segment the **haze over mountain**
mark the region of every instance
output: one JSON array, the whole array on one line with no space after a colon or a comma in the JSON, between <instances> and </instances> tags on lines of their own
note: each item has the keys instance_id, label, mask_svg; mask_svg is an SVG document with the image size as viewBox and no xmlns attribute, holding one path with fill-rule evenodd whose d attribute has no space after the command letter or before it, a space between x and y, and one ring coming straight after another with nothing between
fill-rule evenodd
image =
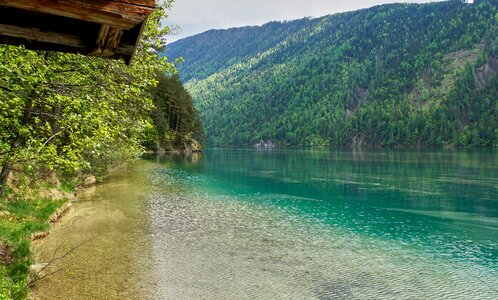
<instances>
[{"instance_id":1,"label":"haze over mountain","mask_svg":"<svg viewBox=\"0 0 498 300\"><path fill-rule=\"evenodd\" d=\"M189 0L187 1L175 1L172 9L168 15L167 24L174 27L179 26L179 30L175 30L173 34L168 36L168 41L171 42L212 29L224 29L252 25L261 25L271 21L277 21L292 20L307 17L319 17L333 13L350 11L370 7L375 5L398 2L416 2L418 3L440 1L442 0L336 0L332 1L324 0L317 0L313 1L303 0L273 0L269 1L265 0L240 1L228 0Z\"/></svg>"},{"instance_id":2,"label":"haze over mountain","mask_svg":"<svg viewBox=\"0 0 498 300\"><path fill-rule=\"evenodd\" d=\"M480 0L471 5L453 1L424 4L392 4L312 19L308 18L289 22L271 22L265 25L209 31L168 45L166 55L171 59L182 57L186 60L177 67L201 114L206 131L207 144L213 146L249 146L261 140L271 140L290 145L496 145L498 137L498 77L497 44L498 0Z\"/></svg>"}]
</instances>

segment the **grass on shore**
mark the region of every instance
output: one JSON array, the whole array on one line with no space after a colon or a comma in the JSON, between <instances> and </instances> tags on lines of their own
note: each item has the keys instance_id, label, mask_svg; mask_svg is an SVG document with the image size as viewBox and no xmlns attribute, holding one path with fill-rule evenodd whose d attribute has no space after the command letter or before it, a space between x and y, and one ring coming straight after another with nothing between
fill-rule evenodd
<instances>
[{"instance_id":1,"label":"grass on shore","mask_svg":"<svg viewBox=\"0 0 498 300\"><path fill-rule=\"evenodd\" d=\"M69 200L68 193L71 188L61 185L45 184L36 188L11 189L0 199L0 300L7 299L23 299L27 297L29 286L29 282L30 266L35 263L32 248L32 243L33 237L36 233L45 232L49 229L51 216Z\"/></svg>"}]
</instances>

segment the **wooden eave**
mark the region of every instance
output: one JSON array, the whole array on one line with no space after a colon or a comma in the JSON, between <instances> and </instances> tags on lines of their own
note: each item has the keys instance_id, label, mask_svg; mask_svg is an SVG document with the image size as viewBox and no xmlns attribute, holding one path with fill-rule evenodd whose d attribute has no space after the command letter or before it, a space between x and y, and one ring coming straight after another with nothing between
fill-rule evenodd
<instances>
[{"instance_id":1,"label":"wooden eave","mask_svg":"<svg viewBox=\"0 0 498 300\"><path fill-rule=\"evenodd\" d=\"M16 45L24 45L27 49L60 51L113 58L123 58L127 63L131 61L141 34L141 30L149 14L153 13L155 6L155 0L18 0L0 0L0 43Z\"/></svg>"}]
</instances>

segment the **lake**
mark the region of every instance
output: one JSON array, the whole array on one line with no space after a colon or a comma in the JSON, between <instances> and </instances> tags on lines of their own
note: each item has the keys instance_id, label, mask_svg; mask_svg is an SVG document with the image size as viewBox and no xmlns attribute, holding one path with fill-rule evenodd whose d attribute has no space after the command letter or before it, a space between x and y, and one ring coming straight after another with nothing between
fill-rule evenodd
<instances>
[{"instance_id":1,"label":"lake","mask_svg":"<svg viewBox=\"0 0 498 300\"><path fill-rule=\"evenodd\" d=\"M38 282L33 293L33 299L220 299L494 299L498 297L498 152L492 150L472 151L442 150L376 151L282 150L269 151L212 149L201 154L150 156L113 171L106 181L83 194L63 220L55 225L50 236L36 245L38 260L45 261L70 253L49 268L53 274Z\"/></svg>"}]
</instances>

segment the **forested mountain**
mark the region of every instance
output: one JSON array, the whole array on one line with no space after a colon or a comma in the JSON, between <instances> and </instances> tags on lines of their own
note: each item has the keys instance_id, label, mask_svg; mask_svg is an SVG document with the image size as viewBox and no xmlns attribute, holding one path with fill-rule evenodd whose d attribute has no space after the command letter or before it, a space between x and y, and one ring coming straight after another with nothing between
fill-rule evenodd
<instances>
[{"instance_id":1,"label":"forested mountain","mask_svg":"<svg viewBox=\"0 0 498 300\"><path fill-rule=\"evenodd\" d=\"M308 18L290 22L272 22L262 26L209 31L168 45L165 54L172 59L183 57L185 61L178 66L182 78L202 115L208 144L212 146L249 146L260 140L273 140L285 145L467 145L496 146L498 138L498 79L497 42L498 0L480 0L471 5L453 1L424 4L392 4L312 19Z\"/></svg>"}]
</instances>

